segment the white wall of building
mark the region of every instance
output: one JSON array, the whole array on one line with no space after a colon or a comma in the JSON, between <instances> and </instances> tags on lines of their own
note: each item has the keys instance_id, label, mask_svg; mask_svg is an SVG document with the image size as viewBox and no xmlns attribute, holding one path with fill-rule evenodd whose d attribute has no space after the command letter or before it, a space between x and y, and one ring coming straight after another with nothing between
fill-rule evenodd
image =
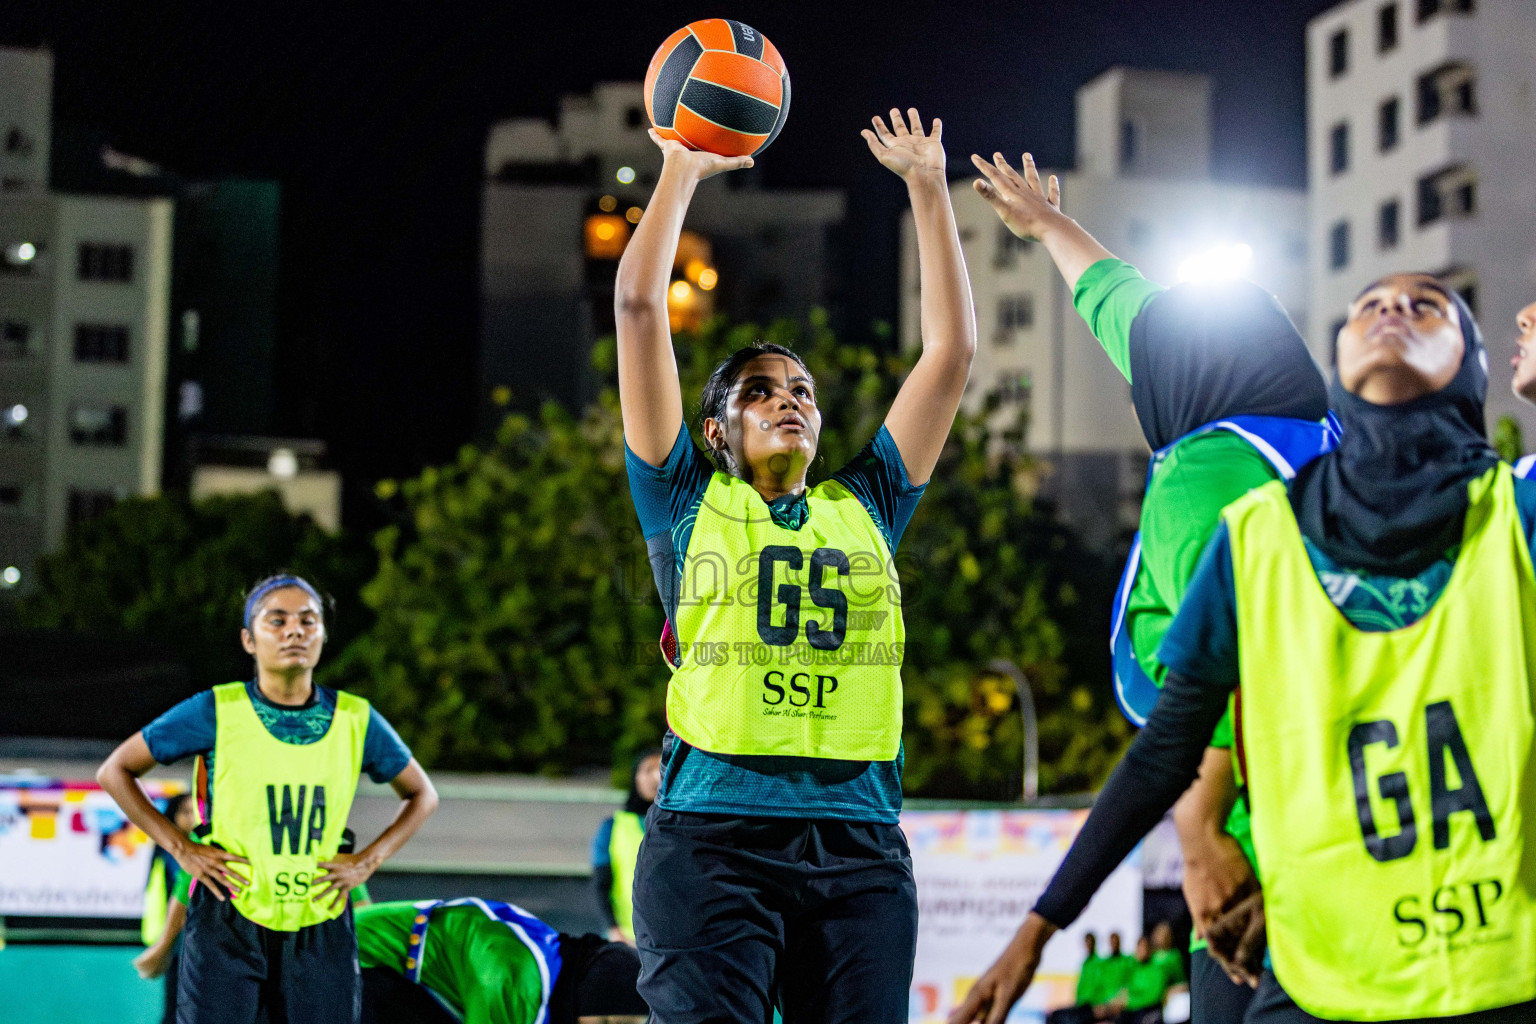
<instances>
[{"instance_id":1,"label":"white wall of building","mask_svg":"<svg viewBox=\"0 0 1536 1024\"><path fill-rule=\"evenodd\" d=\"M1479 320L1490 349L1489 424L1503 414L1517 415L1529 440L1536 432L1536 414L1509 393L1516 311L1536 298L1536 63L1536 5L1526 0L1477 0L1473 13L1439 12L1420 24L1415 0L1355 0L1330 10L1309 23L1307 45L1309 178L1310 182L1313 308L1307 335L1324 366L1331 364L1336 328L1350 300L1372 280L1394 271L1459 272L1461 281L1474 283ZM1422 227L1418 222L1418 183L1425 175L1464 164L1475 180L1475 208L1468 217L1446 216ZM1468 116L1449 111L1421 126L1418 116L1419 77L1452 62L1471 68L1476 111ZM1383 153L1377 136L1381 105L1395 96L1399 105L1399 142ZM1395 246L1383 245L1378 235L1381 205L1394 199L1399 203L1399 240ZM1344 266L1332 267L1330 238L1338 224L1349 224L1349 254ZM1333 132L1338 125L1348 125L1348 162L1341 172L1333 168ZM1379 44L1382 10L1396 7L1397 44L1384 51ZM1335 36L1346 32L1347 68L1335 75L1332 63Z\"/></svg>"},{"instance_id":2,"label":"white wall of building","mask_svg":"<svg viewBox=\"0 0 1536 1024\"><path fill-rule=\"evenodd\" d=\"M14 192L20 189L46 189L49 178L51 123L51 93L53 66L52 54L45 50L28 50L0 47L0 191Z\"/></svg>"}]
</instances>

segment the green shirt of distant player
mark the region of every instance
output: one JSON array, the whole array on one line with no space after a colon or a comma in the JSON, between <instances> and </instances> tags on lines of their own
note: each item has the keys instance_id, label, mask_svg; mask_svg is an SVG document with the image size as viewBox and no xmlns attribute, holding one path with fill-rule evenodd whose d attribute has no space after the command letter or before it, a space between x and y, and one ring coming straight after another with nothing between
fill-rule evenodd
<instances>
[{"instance_id":1,"label":"green shirt of distant player","mask_svg":"<svg viewBox=\"0 0 1536 1024\"><path fill-rule=\"evenodd\" d=\"M506 923L491 919L476 905L434 908L426 939L419 981L458 1013L467 1024L534 1024L542 1005L543 983L539 965L532 952ZM412 926L418 912L412 902L383 902L355 911L360 967L380 967L404 974Z\"/></svg>"}]
</instances>

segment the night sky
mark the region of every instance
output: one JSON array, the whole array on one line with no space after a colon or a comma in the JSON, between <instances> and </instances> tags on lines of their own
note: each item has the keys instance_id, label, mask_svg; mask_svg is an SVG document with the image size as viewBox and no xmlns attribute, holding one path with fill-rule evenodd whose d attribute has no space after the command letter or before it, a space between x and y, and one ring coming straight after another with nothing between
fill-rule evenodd
<instances>
[{"instance_id":1,"label":"night sky","mask_svg":"<svg viewBox=\"0 0 1536 1024\"><path fill-rule=\"evenodd\" d=\"M6 0L0 3L0 45L49 46L55 54L54 121L103 131L115 147L189 177L229 175L275 178L283 185L278 434L323 437L356 496L376 477L407 474L448 456L474 433L481 158L488 126L508 116L553 115L559 96L605 80L639 80L654 49L670 31L695 18L729 15L767 34L788 62L794 90L788 126L759 164L766 184L845 187L850 203L847 323L895 318L898 181L873 163L858 133L871 115L898 104L943 117L952 176L965 171L969 152L1030 148L1048 166L1072 163L1072 93L1085 80L1114 64L1208 73L1215 77L1215 174L1224 180L1304 185L1304 25L1334 0L1228 0L969 3L564 3L306 4L209 2L152 4ZM362 526L368 510L353 506L348 517Z\"/></svg>"}]
</instances>

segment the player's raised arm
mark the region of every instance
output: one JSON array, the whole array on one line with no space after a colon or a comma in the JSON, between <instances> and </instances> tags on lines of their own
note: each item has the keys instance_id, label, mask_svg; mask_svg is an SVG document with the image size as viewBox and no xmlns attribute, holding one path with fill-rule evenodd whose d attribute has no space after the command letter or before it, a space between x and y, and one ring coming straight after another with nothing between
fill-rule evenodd
<instances>
[{"instance_id":1,"label":"player's raised arm","mask_svg":"<svg viewBox=\"0 0 1536 1024\"><path fill-rule=\"evenodd\" d=\"M626 442L634 453L651 465L663 465L676 440L684 415L667 311L667 291L686 211L699 182L720 172L752 166L751 157L726 157L688 149L679 142L662 140L652 129L651 136L664 153L664 164L655 192L620 261L615 290L618 372L622 415Z\"/></svg>"},{"instance_id":2,"label":"player's raised arm","mask_svg":"<svg viewBox=\"0 0 1536 1024\"><path fill-rule=\"evenodd\" d=\"M973 153L972 161L984 176L974 181L974 188L993 208L1005 225L1018 237L1041 241L1070 288L1075 288L1084 271L1100 260L1114 258L1112 254L1073 219L1062 212L1059 180L1053 174L1047 183L1042 183L1032 155L1025 152L1022 159L1023 173L1015 170L999 151L990 163Z\"/></svg>"},{"instance_id":3,"label":"player's raised arm","mask_svg":"<svg viewBox=\"0 0 1536 1024\"><path fill-rule=\"evenodd\" d=\"M861 132L877 160L905 181L913 210L918 245L921 286L920 307L922 354L891 407L885 424L901 455L911 484L924 484L931 476L963 395L976 347L976 320L968 277L948 190L940 119L935 119L927 132L915 108L909 108L906 121L896 108L891 109L889 127L878 117L873 119L874 129Z\"/></svg>"}]
</instances>

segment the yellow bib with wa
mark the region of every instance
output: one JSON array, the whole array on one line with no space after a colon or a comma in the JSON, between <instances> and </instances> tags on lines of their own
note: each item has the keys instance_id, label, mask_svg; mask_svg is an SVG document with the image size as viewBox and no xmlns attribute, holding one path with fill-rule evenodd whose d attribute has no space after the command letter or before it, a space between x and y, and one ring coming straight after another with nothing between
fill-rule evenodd
<instances>
[{"instance_id":1,"label":"yellow bib with wa","mask_svg":"<svg viewBox=\"0 0 1536 1024\"><path fill-rule=\"evenodd\" d=\"M670 728L686 742L708 752L738 755L779 755L862 761L894 760L900 747L902 720L901 667L904 639L899 579L884 537L860 500L843 484L828 480L807 493L808 518L798 530L776 524L764 499L746 482L717 471L706 488L684 560L675 624L681 664L675 667L666 698Z\"/></svg>"},{"instance_id":2,"label":"yellow bib with wa","mask_svg":"<svg viewBox=\"0 0 1536 1024\"><path fill-rule=\"evenodd\" d=\"M1502 464L1471 484L1464 539L1447 586L1426 614L1407 628L1370 633L1354 627L1330 601L1311 565L1282 483L1256 489L1224 510L1231 540L1240 658L1240 705L1254 843L1262 872L1271 958L1276 977L1300 1007L1321 1019L1365 1021L1452 1016L1536 999L1536 695L1536 581L1508 467Z\"/></svg>"},{"instance_id":3,"label":"yellow bib with wa","mask_svg":"<svg viewBox=\"0 0 1536 1024\"><path fill-rule=\"evenodd\" d=\"M314 903L318 863L333 858L338 852L359 778L370 711L367 700L341 691L326 736L308 745L289 744L274 737L258 717L243 682L215 686L216 728L213 788L215 799L209 841L250 859L251 864L230 867L251 881L233 904L251 922L279 931L293 931L340 916L346 905L331 910L329 899Z\"/></svg>"}]
</instances>

